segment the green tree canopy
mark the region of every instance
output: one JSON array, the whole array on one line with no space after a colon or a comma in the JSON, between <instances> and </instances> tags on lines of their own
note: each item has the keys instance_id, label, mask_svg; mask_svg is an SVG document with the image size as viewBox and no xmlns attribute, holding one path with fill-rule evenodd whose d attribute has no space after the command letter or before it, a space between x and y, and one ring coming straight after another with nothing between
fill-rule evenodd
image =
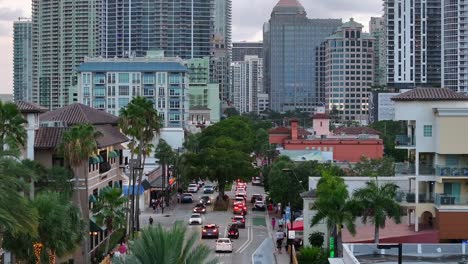
<instances>
[{"instance_id":1,"label":"green tree canopy","mask_svg":"<svg viewBox=\"0 0 468 264\"><path fill-rule=\"evenodd\" d=\"M6 144L9 149L14 151L25 145L27 137L26 130L24 124L28 122L25 120L15 104L11 102L4 102L0 100L0 154L4 153Z\"/></svg>"},{"instance_id":2,"label":"green tree canopy","mask_svg":"<svg viewBox=\"0 0 468 264\"><path fill-rule=\"evenodd\" d=\"M391 157L386 157L379 159L370 159L365 157L361 157L361 161L350 167L350 171L352 175L357 176L370 176L374 177L383 176L395 176L395 166L394 161Z\"/></svg>"},{"instance_id":3,"label":"green tree canopy","mask_svg":"<svg viewBox=\"0 0 468 264\"><path fill-rule=\"evenodd\" d=\"M380 121L370 124L370 128L371 127L381 132L381 137L384 142L384 150L385 156L393 158L396 162L404 162L407 158L407 150L396 149L395 147L396 135L406 135L406 128L404 122L398 121L387 120L385 121Z\"/></svg>"}]
</instances>

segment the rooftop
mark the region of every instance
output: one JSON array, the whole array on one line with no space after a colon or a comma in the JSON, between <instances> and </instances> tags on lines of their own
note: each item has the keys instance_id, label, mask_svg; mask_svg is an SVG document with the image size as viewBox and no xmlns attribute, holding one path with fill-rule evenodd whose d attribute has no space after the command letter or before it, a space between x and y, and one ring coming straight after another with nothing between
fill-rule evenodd
<instances>
[{"instance_id":1,"label":"rooftop","mask_svg":"<svg viewBox=\"0 0 468 264\"><path fill-rule=\"evenodd\" d=\"M37 104L31 102L24 101L20 101L16 102L17 109L22 113L42 113L47 111L48 109L41 106Z\"/></svg>"},{"instance_id":2,"label":"rooftop","mask_svg":"<svg viewBox=\"0 0 468 264\"><path fill-rule=\"evenodd\" d=\"M176 62L140 62L142 61L112 62L107 61L105 62L85 62L80 65L77 69L78 72L106 72L110 71L117 72L181 72L187 72L187 68L180 63Z\"/></svg>"},{"instance_id":3,"label":"rooftop","mask_svg":"<svg viewBox=\"0 0 468 264\"><path fill-rule=\"evenodd\" d=\"M40 115L40 122L49 121L59 121L64 122L69 125L72 125L82 123L87 123L95 125L109 124L116 125L118 124L118 117L103 111L95 109L85 105L77 103L70 105Z\"/></svg>"},{"instance_id":4,"label":"rooftop","mask_svg":"<svg viewBox=\"0 0 468 264\"><path fill-rule=\"evenodd\" d=\"M378 135L382 134L378 131L372 128L368 127L340 127L333 130L333 134L338 135L344 134L345 135L360 135L364 134L371 135Z\"/></svg>"},{"instance_id":5,"label":"rooftop","mask_svg":"<svg viewBox=\"0 0 468 264\"><path fill-rule=\"evenodd\" d=\"M446 88L416 88L398 95L392 98L393 101L464 101L468 100L468 96L458 93L450 89Z\"/></svg>"},{"instance_id":6,"label":"rooftop","mask_svg":"<svg viewBox=\"0 0 468 264\"><path fill-rule=\"evenodd\" d=\"M304 14L306 13L304 8L301 3L297 0L280 0L273 9L272 14L276 13L285 14Z\"/></svg>"}]
</instances>

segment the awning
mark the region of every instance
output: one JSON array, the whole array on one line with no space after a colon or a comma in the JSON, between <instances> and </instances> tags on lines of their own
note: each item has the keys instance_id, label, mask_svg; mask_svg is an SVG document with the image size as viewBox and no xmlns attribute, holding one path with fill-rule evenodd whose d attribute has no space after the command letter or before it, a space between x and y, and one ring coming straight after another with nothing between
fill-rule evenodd
<instances>
[{"instance_id":1,"label":"awning","mask_svg":"<svg viewBox=\"0 0 468 264\"><path fill-rule=\"evenodd\" d=\"M105 162L104 161L104 160L102 156L101 155L97 155L98 160L99 158L99 163Z\"/></svg>"},{"instance_id":2,"label":"awning","mask_svg":"<svg viewBox=\"0 0 468 264\"><path fill-rule=\"evenodd\" d=\"M98 200L97 199L95 195L91 194L90 196L89 194L89 202L94 203Z\"/></svg>"},{"instance_id":3,"label":"awning","mask_svg":"<svg viewBox=\"0 0 468 264\"><path fill-rule=\"evenodd\" d=\"M142 186L144 190L147 190L151 188L151 184L147 181L149 180L144 179L146 180L144 180L141 182L141 186Z\"/></svg>"},{"instance_id":4,"label":"awning","mask_svg":"<svg viewBox=\"0 0 468 264\"><path fill-rule=\"evenodd\" d=\"M293 222L293 226L292 226L293 228L291 229L291 223L289 223L288 222L287 227L289 230L300 231L304 231L304 225L303 220L299 220L301 221L295 221Z\"/></svg>"},{"instance_id":5,"label":"awning","mask_svg":"<svg viewBox=\"0 0 468 264\"><path fill-rule=\"evenodd\" d=\"M99 162L99 158L97 156L93 156L89 158L89 164L98 164Z\"/></svg>"},{"instance_id":6,"label":"awning","mask_svg":"<svg viewBox=\"0 0 468 264\"><path fill-rule=\"evenodd\" d=\"M123 188L123 194L127 196L130 195L134 195L133 188L128 186L129 185L124 185ZM138 192L140 195L144 193L145 189L144 190L143 186L140 186L140 188ZM138 187L139 186L135 186L135 194L136 194Z\"/></svg>"},{"instance_id":7,"label":"awning","mask_svg":"<svg viewBox=\"0 0 468 264\"><path fill-rule=\"evenodd\" d=\"M109 155L109 158L114 158L119 156L119 153L118 152L114 150L115 151L110 151L108 155Z\"/></svg>"},{"instance_id":8,"label":"awning","mask_svg":"<svg viewBox=\"0 0 468 264\"><path fill-rule=\"evenodd\" d=\"M108 228L105 225L101 226L99 226L96 222L96 217L92 216L91 218L90 216L90 232L95 232L104 231Z\"/></svg>"},{"instance_id":9,"label":"awning","mask_svg":"<svg viewBox=\"0 0 468 264\"><path fill-rule=\"evenodd\" d=\"M169 178L169 185L171 186L175 184L176 180L175 178L171 178L170 180Z\"/></svg>"}]
</instances>

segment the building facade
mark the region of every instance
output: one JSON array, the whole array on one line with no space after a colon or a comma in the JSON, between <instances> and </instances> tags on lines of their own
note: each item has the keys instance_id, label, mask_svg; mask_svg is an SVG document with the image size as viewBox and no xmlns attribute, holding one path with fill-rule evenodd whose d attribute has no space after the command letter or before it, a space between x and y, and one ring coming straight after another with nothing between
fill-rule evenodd
<instances>
[{"instance_id":1,"label":"building facade","mask_svg":"<svg viewBox=\"0 0 468 264\"><path fill-rule=\"evenodd\" d=\"M241 113L248 113L250 112L259 113L258 100L258 94L262 93L263 83L263 60L255 56L245 56L245 60L242 62L233 62L231 65L231 75L233 91L233 106Z\"/></svg>"},{"instance_id":2,"label":"building facade","mask_svg":"<svg viewBox=\"0 0 468 264\"><path fill-rule=\"evenodd\" d=\"M394 102L391 98L399 94L388 90L389 91L372 91L369 95L369 123L372 123L385 120L394 120L395 116L395 106Z\"/></svg>"},{"instance_id":3,"label":"building facade","mask_svg":"<svg viewBox=\"0 0 468 264\"><path fill-rule=\"evenodd\" d=\"M162 58L104 59L100 58L88 59L77 68L78 76L78 90L79 102L97 109L103 110L111 114L118 115L120 109L124 107L136 96L142 96L153 102L155 108L158 112L163 122L164 127L185 127L185 122L188 117L188 99L187 95L188 85L188 80L187 69L183 66L182 62L172 61Z\"/></svg>"},{"instance_id":4,"label":"building facade","mask_svg":"<svg viewBox=\"0 0 468 264\"><path fill-rule=\"evenodd\" d=\"M341 25L341 19L308 19L304 7L296 0L292 1L288 0L280 0L273 9L269 22L264 25L264 76L265 80L264 84L265 90L269 95L269 101L271 110L282 112L298 109L311 112L320 103L318 88L316 84L316 52L315 48L321 45L321 43Z\"/></svg>"},{"instance_id":5,"label":"building facade","mask_svg":"<svg viewBox=\"0 0 468 264\"><path fill-rule=\"evenodd\" d=\"M467 72L468 58L468 51L467 47L468 33L466 29L468 26L467 11L468 13L468 2L464 0L457 1L455 0L444 0L442 6L443 25L442 36L443 69L442 76L442 81L443 87L453 89L451 90L468 93L468 76Z\"/></svg>"},{"instance_id":6,"label":"building facade","mask_svg":"<svg viewBox=\"0 0 468 264\"><path fill-rule=\"evenodd\" d=\"M387 63L387 82L389 87L404 88L413 88L417 86L435 86L440 87L441 81L441 0L385 0L384 4L386 33Z\"/></svg>"},{"instance_id":7,"label":"building facade","mask_svg":"<svg viewBox=\"0 0 468 264\"><path fill-rule=\"evenodd\" d=\"M263 58L263 43L261 42L233 42L232 45L232 60L233 62L240 61L244 61L244 57L247 55L254 55L258 57L259 58Z\"/></svg>"},{"instance_id":8,"label":"building facade","mask_svg":"<svg viewBox=\"0 0 468 264\"><path fill-rule=\"evenodd\" d=\"M102 38L100 55L107 58L136 56L141 57L145 56L147 51L154 50L164 50L168 57L178 56L185 59L202 57L211 55L212 47L211 42L214 29L214 0L103 0L101 34Z\"/></svg>"},{"instance_id":9,"label":"building facade","mask_svg":"<svg viewBox=\"0 0 468 264\"><path fill-rule=\"evenodd\" d=\"M352 19L350 21L343 24L334 34L327 38L325 45L325 100L328 111L336 110L342 121L357 121L363 124L368 124L368 98L371 87L374 83L374 45L375 40L371 35L362 32L363 26Z\"/></svg>"},{"instance_id":10,"label":"building facade","mask_svg":"<svg viewBox=\"0 0 468 264\"><path fill-rule=\"evenodd\" d=\"M468 97L447 88L417 88L392 98L395 103L395 120L407 122L407 134L396 137L396 148L408 151L409 162L408 167L413 169L412 174L408 173L411 180L410 188L399 195L399 200L402 206L406 208L411 222L417 232L428 226L437 230L440 241L445 242L452 242L468 239L468 228L464 223L468 216L468 150L468 143L465 139L468 121Z\"/></svg>"},{"instance_id":11,"label":"building facade","mask_svg":"<svg viewBox=\"0 0 468 264\"><path fill-rule=\"evenodd\" d=\"M15 101L32 101L32 23L30 19L25 19L21 18L13 23L13 93Z\"/></svg>"},{"instance_id":12,"label":"building facade","mask_svg":"<svg viewBox=\"0 0 468 264\"><path fill-rule=\"evenodd\" d=\"M375 38L374 48L375 54L374 79L375 85L384 86L386 85L386 45L385 32L384 17L371 17L369 24L369 31L372 37Z\"/></svg>"},{"instance_id":13,"label":"building facade","mask_svg":"<svg viewBox=\"0 0 468 264\"><path fill-rule=\"evenodd\" d=\"M69 100L69 87L76 84L77 78L73 71L84 61L85 56L93 56L97 54L98 38L98 14L101 8L100 2L96 0L79 0L67 1L53 0L49 1L33 0L32 7L32 101L50 109L56 109L68 104Z\"/></svg>"}]
</instances>

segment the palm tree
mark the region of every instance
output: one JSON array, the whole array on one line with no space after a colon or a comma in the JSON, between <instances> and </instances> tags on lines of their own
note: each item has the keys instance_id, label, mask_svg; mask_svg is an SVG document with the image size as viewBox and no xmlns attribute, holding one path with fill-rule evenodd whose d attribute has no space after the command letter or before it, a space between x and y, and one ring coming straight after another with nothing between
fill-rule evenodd
<instances>
[{"instance_id":1,"label":"palm tree","mask_svg":"<svg viewBox=\"0 0 468 264\"><path fill-rule=\"evenodd\" d=\"M89 124L79 124L74 126L63 134L61 142L58 147L58 152L63 155L64 158L72 168L75 180L75 185L74 198L81 212L83 217L87 217L88 214L86 204L83 204L83 201L87 201L88 197L88 168L87 164L91 155L97 151L97 145L96 138L102 135L100 132L96 131L93 125ZM88 235L89 225L89 221L85 221L85 238L83 241L83 247L86 252L88 247L89 241ZM80 182L84 178L85 191L80 191ZM89 256L87 251L84 259L87 264L89 261ZM80 168L83 169L81 173L79 172Z\"/></svg>"},{"instance_id":2,"label":"palm tree","mask_svg":"<svg viewBox=\"0 0 468 264\"><path fill-rule=\"evenodd\" d=\"M162 169L163 183L162 181L163 193L163 201L167 201L167 196L166 192L168 181L167 169L170 164L174 161L175 154L170 145L166 143L166 141L162 139L160 139L158 144L155 150L155 154L154 157L157 158Z\"/></svg>"},{"instance_id":3,"label":"palm tree","mask_svg":"<svg viewBox=\"0 0 468 264\"><path fill-rule=\"evenodd\" d=\"M132 99L132 101L124 108L120 110L119 126L124 134L130 137L133 144L130 144L131 156L131 160L133 160L135 151L138 150L137 155L137 164L132 164L137 167L141 168L138 172L137 183L132 181L132 188L134 191L137 184L136 190L139 190L143 176L144 167L143 160L143 156L147 145L154 139L155 135L159 133L162 123L160 118L151 101L143 97L138 96ZM139 203L137 202L135 207L134 199L132 199L131 206L131 215L130 222L131 230L133 230L134 222L136 222L136 227L139 231L139 217L134 213L139 211ZM138 202L140 196L139 191L136 194L136 199ZM133 180L133 167L130 172Z\"/></svg>"},{"instance_id":4,"label":"palm tree","mask_svg":"<svg viewBox=\"0 0 468 264\"><path fill-rule=\"evenodd\" d=\"M5 145L8 145L8 150L17 150L20 146L24 146L26 141L27 136L24 124L28 122L25 120L15 104L11 102L4 103L0 100L0 153L5 153Z\"/></svg>"},{"instance_id":5,"label":"palm tree","mask_svg":"<svg viewBox=\"0 0 468 264\"><path fill-rule=\"evenodd\" d=\"M160 224L154 227L145 228L138 238L130 244L130 250L129 255L117 260L116 263L154 264L213 264L217 263L216 259L210 260L211 249L203 244L198 244L199 239L197 233L191 233L186 240L187 227L180 222L176 222L173 227L169 230L164 229Z\"/></svg>"},{"instance_id":6,"label":"palm tree","mask_svg":"<svg viewBox=\"0 0 468 264\"><path fill-rule=\"evenodd\" d=\"M31 203L33 207L38 213L38 235L32 235L29 234L17 236L8 232L5 238L5 246L9 248L14 253L17 258L30 262L35 258L34 254L33 245L39 245L40 251L38 255L41 261L38 263L43 263L47 261L52 264L55 263L55 258L64 256L74 251L83 237L83 222L80 217L79 209L70 201L67 196L57 192L45 192L39 194Z\"/></svg>"},{"instance_id":7,"label":"palm tree","mask_svg":"<svg viewBox=\"0 0 468 264\"><path fill-rule=\"evenodd\" d=\"M375 229L374 238L374 243L379 243L379 232L380 228L385 228L386 220L388 218L393 219L395 223L399 224L401 221L401 209L399 204L396 200L396 194L399 187L393 183L387 183L380 186L376 180L366 182L366 187L356 190L353 194L353 198L357 205L357 213L362 216L362 222L366 225L369 219L372 224L374 224Z\"/></svg>"},{"instance_id":8,"label":"palm tree","mask_svg":"<svg viewBox=\"0 0 468 264\"><path fill-rule=\"evenodd\" d=\"M104 224L109 232L111 234L115 228L118 228L126 224L125 223L126 218L125 216L127 209L125 205L127 201L127 198L123 196L123 191L119 188L114 188L106 187L100 191L99 195L95 204L93 208L93 212L96 219L97 224L102 225ZM109 252L110 235L106 241L106 249L104 252Z\"/></svg>"},{"instance_id":9,"label":"palm tree","mask_svg":"<svg viewBox=\"0 0 468 264\"><path fill-rule=\"evenodd\" d=\"M316 193L317 197L313 207L317 212L312 219L311 226L317 225L319 223L323 220L325 220L329 234L333 234L335 238L335 245L329 245L336 248L338 257L342 257L342 230L344 225L352 235L355 235L355 216L353 213L353 206L349 199L348 191L343 179L325 172L318 184Z\"/></svg>"}]
</instances>

